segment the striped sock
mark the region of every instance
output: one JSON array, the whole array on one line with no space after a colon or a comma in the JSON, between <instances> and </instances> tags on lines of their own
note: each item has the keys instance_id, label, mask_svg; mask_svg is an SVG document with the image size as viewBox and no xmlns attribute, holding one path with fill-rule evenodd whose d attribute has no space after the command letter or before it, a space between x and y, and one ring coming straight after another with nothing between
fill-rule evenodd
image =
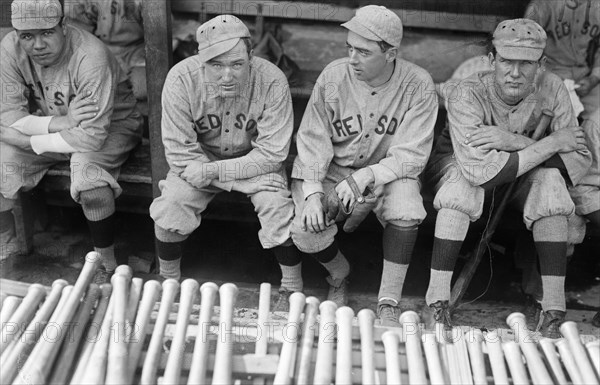
<instances>
[{"instance_id":1,"label":"striped sock","mask_svg":"<svg viewBox=\"0 0 600 385\"><path fill-rule=\"evenodd\" d=\"M350 270L350 266L347 260L343 254L338 250L335 257L329 262L321 263L326 269L334 280L341 280L345 278L349 275Z\"/></svg>"},{"instance_id":2,"label":"striped sock","mask_svg":"<svg viewBox=\"0 0 600 385\"><path fill-rule=\"evenodd\" d=\"M555 216L545 217L534 222L532 229L535 244L540 260L540 266L543 291L542 307L543 311L554 310L566 311L566 303L564 289L564 284L566 272L567 236L568 229L566 216Z\"/></svg>"},{"instance_id":3,"label":"striped sock","mask_svg":"<svg viewBox=\"0 0 600 385\"><path fill-rule=\"evenodd\" d=\"M301 272L302 270L302 263L298 263L297 265L292 266L288 266L280 264L281 272L282 270L281 288L287 289L288 291L297 292L303 292L303 281Z\"/></svg>"},{"instance_id":4,"label":"striped sock","mask_svg":"<svg viewBox=\"0 0 600 385\"><path fill-rule=\"evenodd\" d=\"M425 298L427 305L440 301L450 300L451 282L454 268L464 239L468 230L470 220L468 215L459 211L451 209L440 209L437 216L433 249L432 254L429 285Z\"/></svg>"},{"instance_id":5,"label":"striped sock","mask_svg":"<svg viewBox=\"0 0 600 385\"><path fill-rule=\"evenodd\" d=\"M391 224L387 224L384 230L382 239L383 245L383 255L384 259L383 268L378 298L379 300L390 299L398 303L401 297L403 287L407 272L412 256L418 233L418 226L402 227Z\"/></svg>"}]
</instances>

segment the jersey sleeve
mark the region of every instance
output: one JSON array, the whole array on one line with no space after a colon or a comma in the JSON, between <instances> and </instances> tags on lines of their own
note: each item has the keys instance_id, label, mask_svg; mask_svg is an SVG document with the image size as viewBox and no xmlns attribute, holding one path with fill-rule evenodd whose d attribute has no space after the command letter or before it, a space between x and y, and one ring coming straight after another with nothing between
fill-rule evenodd
<instances>
[{"instance_id":1,"label":"jersey sleeve","mask_svg":"<svg viewBox=\"0 0 600 385\"><path fill-rule=\"evenodd\" d=\"M279 170L287 157L289 151L293 129L293 111L290 90L286 79L283 75L270 84L264 96L264 109L257 123L258 136L251 143L252 149L249 153L241 157L216 161L214 163L219 171L219 182L228 182L243 179L247 179ZM262 103L261 99L257 102Z\"/></svg>"},{"instance_id":2,"label":"jersey sleeve","mask_svg":"<svg viewBox=\"0 0 600 385\"><path fill-rule=\"evenodd\" d=\"M558 86L554 100L553 110L554 114L550 127L552 132L569 127L579 126L571 104L567 89L562 82L557 82ZM559 155L564 164L571 183L575 186L585 175L591 164L592 160L591 153L587 150L575 151L567 153L560 153Z\"/></svg>"},{"instance_id":3,"label":"jersey sleeve","mask_svg":"<svg viewBox=\"0 0 600 385\"><path fill-rule=\"evenodd\" d=\"M410 102L411 106L404 115L385 157L375 165L370 166L375 178L374 187L380 186L401 178L417 179L427 162L432 149L434 129L438 111L438 100L433 81L429 78L422 79L412 96Z\"/></svg>"},{"instance_id":4,"label":"jersey sleeve","mask_svg":"<svg viewBox=\"0 0 600 385\"><path fill-rule=\"evenodd\" d=\"M12 54L10 44L8 40L9 36L3 39L0 49L1 54L0 61L1 66L0 73L1 88L0 119L3 125L10 126L21 119L29 115L29 106L28 101L31 94L29 88L27 88L25 80L20 72Z\"/></svg>"},{"instance_id":5,"label":"jersey sleeve","mask_svg":"<svg viewBox=\"0 0 600 385\"><path fill-rule=\"evenodd\" d=\"M98 55L89 55L80 64L75 75L76 88L75 90L76 94L91 92L88 98L96 99L98 108L97 115L93 118L82 122L77 126L61 131L60 134L67 143L79 152L90 152L97 151L101 149L108 135L108 130L111 123L111 119L114 108L114 95L118 82L116 70L112 68L108 60L103 60L102 56Z\"/></svg>"},{"instance_id":6,"label":"jersey sleeve","mask_svg":"<svg viewBox=\"0 0 600 385\"><path fill-rule=\"evenodd\" d=\"M327 82L322 75L316 83L302 119L296 138L296 142L298 154L295 160L292 177L303 180L312 185L312 191L322 191L321 183L324 179L326 175L334 154L332 139L331 124L331 120L333 113L326 99L326 88Z\"/></svg>"},{"instance_id":7,"label":"jersey sleeve","mask_svg":"<svg viewBox=\"0 0 600 385\"><path fill-rule=\"evenodd\" d=\"M509 152L494 150L485 150L465 144L466 135L477 131L479 126L484 125L484 102L477 98L474 91L476 84L468 80L463 82L455 91L461 95L450 98L451 102L447 102L449 129L456 160L463 175L473 186L480 186L492 179L504 168L510 156Z\"/></svg>"},{"instance_id":8,"label":"jersey sleeve","mask_svg":"<svg viewBox=\"0 0 600 385\"><path fill-rule=\"evenodd\" d=\"M93 34L96 29L99 14L98 3L93 1L85 0L64 0L64 12L70 23L78 27Z\"/></svg>"}]
</instances>

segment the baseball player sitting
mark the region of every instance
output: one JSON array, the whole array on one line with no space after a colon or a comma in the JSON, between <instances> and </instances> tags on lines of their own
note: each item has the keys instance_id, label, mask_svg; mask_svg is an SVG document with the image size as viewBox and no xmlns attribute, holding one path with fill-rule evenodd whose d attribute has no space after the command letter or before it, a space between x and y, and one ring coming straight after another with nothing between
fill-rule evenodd
<instances>
[{"instance_id":1,"label":"baseball player sitting","mask_svg":"<svg viewBox=\"0 0 600 385\"><path fill-rule=\"evenodd\" d=\"M162 137L170 169L166 179L159 183L161 196L155 199L150 208L150 214L155 223L161 277L179 279L183 241L200 225L202 213L217 194L226 191L238 191L247 195L254 206L261 224L259 239L264 249L273 249L282 270L282 282L280 291L286 299L293 291L302 291L303 284L300 272L300 255L289 237L294 208L283 164L288 154L293 127L291 96L286 78L276 66L263 59L253 56L249 30L236 16L220 15L201 25L197 30L198 54L183 60L170 70L163 91Z\"/></svg>"},{"instance_id":2,"label":"baseball player sitting","mask_svg":"<svg viewBox=\"0 0 600 385\"><path fill-rule=\"evenodd\" d=\"M577 186L570 188L570 192L576 206L576 213L587 218L595 228L600 229L600 111L600 51L599 47L600 25L600 1L593 0L532 1L527 8L526 17L538 22L548 33L548 41L544 52L548 59L548 68L566 81L575 81L575 90L583 106L583 111L580 117L593 158L593 164ZM600 311L594 318L595 325L600 327Z\"/></svg>"},{"instance_id":3,"label":"baseball player sitting","mask_svg":"<svg viewBox=\"0 0 600 385\"><path fill-rule=\"evenodd\" d=\"M146 98L145 54L144 37L141 9L143 0L65 0L64 4L65 12L68 22L92 33L106 44L132 82L134 95L139 101Z\"/></svg>"},{"instance_id":4,"label":"baseball player sitting","mask_svg":"<svg viewBox=\"0 0 600 385\"><path fill-rule=\"evenodd\" d=\"M337 228L334 222L345 220L344 231L352 231L372 210L383 225L383 270L378 298L378 316L384 324L398 325L399 305L403 285L417 235L418 226L426 216L420 193L419 175L430 154L438 105L433 81L425 70L398 57L403 32L400 18L385 7L370 5L357 10L356 15L342 26L348 29L347 41L348 57L331 62L320 75L302 120L297 137L298 154L293 169L292 193L296 209L291 236L300 250L314 256L329 272L329 298L341 306L347 303L347 286L350 265L335 243Z\"/></svg>"},{"instance_id":5,"label":"baseball player sitting","mask_svg":"<svg viewBox=\"0 0 600 385\"><path fill-rule=\"evenodd\" d=\"M425 320L430 328L436 322L452 326L448 306L451 278L457 256L471 222L481 217L485 194L497 195L496 187L509 183L519 178L510 204L522 211L523 221L532 234L540 260L543 291L542 307L545 315L540 330L544 336L559 337L558 325L564 320L566 309L564 291L567 239L567 218L574 214L575 208L567 189L567 185L576 185L585 174L591 162L582 128L578 126L565 86L557 76L544 70L545 59L542 54L546 41L546 33L538 24L525 18L500 22L493 35L493 48L488 57L493 70L475 74L462 81L447 100L449 126L439 139L427 172L435 185L434 206L438 213L436 222L430 281L426 296ZM554 115L549 128L549 133L536 142L530 137L538 124L544 109L550 110Z\"/></svg>"},{"instance_id":6,"label":"baseball player sitting","mask_svg":"<svg viewBox=\"0 0 600 385\"><path fill-rule=\"evenodd\" d=\"M2 181L0 189L0 236L3 252L14 235L13 207L19 191L35 188L50 166L59 162L70 161L71 171L70 195L82 208L89 225L95 249L102 255L105 271L110 274L116 267L114 252L114 223L115 199L122 191L116 180L120 167L141 138L142 121L126 76L115 59L92 34L64 23L62 8L58 0L14 0L11 6L11 20L14 31L5 36L1 43L1 82L3 98L0 109L1 128L0 149Z\"/></svg>"}]
</instances>

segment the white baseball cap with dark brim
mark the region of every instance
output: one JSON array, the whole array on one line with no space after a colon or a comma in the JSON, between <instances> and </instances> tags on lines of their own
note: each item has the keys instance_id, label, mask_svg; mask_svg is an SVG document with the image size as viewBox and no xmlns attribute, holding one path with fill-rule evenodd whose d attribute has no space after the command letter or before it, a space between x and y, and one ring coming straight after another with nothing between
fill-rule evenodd
<instances>
[{"instance_id":1,"label":"white baseball cap with dark brim","mask_svg":"<svg viewBox=\"0 0 600 385\"><path fill-rule=\"evenodd\" d=\"M63 16L62 6L58 0L14 0L11 5L11 23L14 29L19 30L26 30L49 29L54 28L60 21Z\"/></svg>"},{"instance_id":2,"label":"white baseball cap with dark brim","mask_svg":"<svg viewBox=\"0 0 600 385\"><path fill-rule=\"evenodd\" d=\"M232 15L220 15L203 24L199 27L196 33L196 37L198 44L198 55L202 62L206 62L234 48L239 42L241 38L250 37L250 33L246 25L238 18Z\"/></svg>"}]
</instances>

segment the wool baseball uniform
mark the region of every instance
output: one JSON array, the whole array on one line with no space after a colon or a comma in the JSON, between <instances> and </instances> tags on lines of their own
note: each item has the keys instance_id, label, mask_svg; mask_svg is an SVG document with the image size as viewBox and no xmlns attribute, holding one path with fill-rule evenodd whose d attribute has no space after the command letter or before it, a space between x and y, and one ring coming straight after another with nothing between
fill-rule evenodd
<instances>
[{"instance_id":1,"label":"wool baseball uniform","mask_svg":"<svg viewBox=\"0 0 600 385\"><path fill-rule=\"evenodd\" d=\"M155 199L150 208L150 213L158 227L186 237L200 225L201 215L208 204L219 191L230 191L234 180L272 177L272 173L278 173L284 176L283 163L288 154L293 127L291 98L287 81L283 73L273 64L256 56L251 59L250 75L247 86L238 97L221 97L215 84L205 81L205 65L197 55L186 59L174 66L168 74L163 91L162 102L163 106L162 133L166 156L170 169L167 179L160 182L161 196ZM264 248L271 248L282 244L289 240L289 227L293 214L293 205L288 189L277 192L259 192L251 196L262 226L258 236ZM191 185L181 177L186 169L199 173L214 173L219 176L211 185L200 188Z\"/></svg>"},{"instance_id":2,"label":"wool baseball uniform","mask_svg":"<svg viewBox=\"0 0 600 385\"><path fill-rule=\"evenodd\" d=\"M535 20L545 29L549 37L545 51L548 61L548 67L563 79L572 79L577 81L592 74L600 79L600 1L595 0L560 1L532 1L527 8L526 17ZM570 188L571 195L576 205L577 214L586 215L600 210L600 167L597 160L600 156L600 123L598 110L600 106L600 85L596 85L588 94L580 98L584 108L581 117L583 121L582 126L585 130L589 149L592 153L594 161L587 174L577 185Z\"/></svg>"},{"instance_id":3,"label":"wool baseball uniform","mask_svg":"<svg viewBox=\"0 0 600 385\"><path fill-rule=\"evenodd\" d=\"M20 45L16 31L7 34L1 43L1 78L3 93L3 102L0 107L2 123L9 126L30 116L32 112L38 111L41 116L62 116L67 114L69 103L77 94L92 91L89 97L98 100L99 111L95 117L69 129L53 134L35 135L31 145L37 153L21 150L0 141L2 149L3 182L0 190L5 198L14 199L20 189L29 189L38 184L50 165L60 161L71 160L71 196L78 203L80 192L100 186L111 186L116 198L122 191L116 180L121 165L127 158L129 151L134 148L141 139L142 121L137 109L129 81L114 58L100 41L90 34L72 26L66 26L66 47L60 62L50 67L39 66L29 58ZM61 154L46 147L58 137L67 147ZM9 168L11 164L18 165L16 169Z\"/></svg>"},{"instance_id":4,"label":"wool baseball uniform","mask_svg":"<svg viewBox=\"0 0 600 385\"><path fill-rule=\"evenodd\" d=\"M134 66L145 66L144 35L141 12L142 0L103 0L99 1L81 0L66 0L65 5L65 15L75 24L92 33L106 44L127 73Z\"/></svg>"}]
</instances>

